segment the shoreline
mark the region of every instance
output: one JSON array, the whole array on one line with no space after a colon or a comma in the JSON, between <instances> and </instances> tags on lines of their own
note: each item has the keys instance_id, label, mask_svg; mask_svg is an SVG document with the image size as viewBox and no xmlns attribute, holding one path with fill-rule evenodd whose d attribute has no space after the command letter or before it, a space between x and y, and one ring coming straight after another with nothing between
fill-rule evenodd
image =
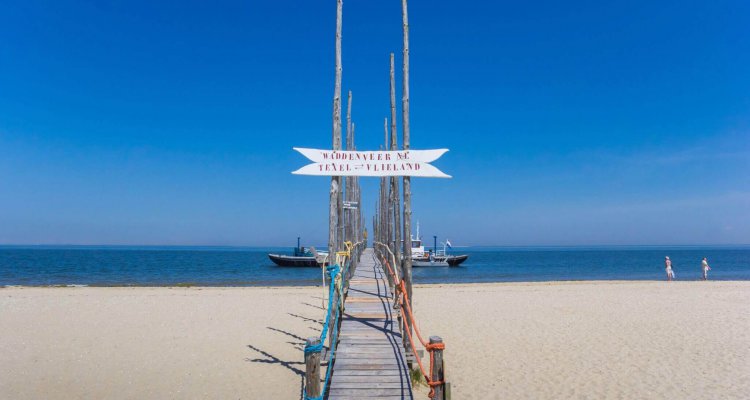
<instances>
[{"instance_id":1,"label":"shoreline","mask_svg":"<svg viewBox=\"0 0 750 400\"><path fill-rule=\"evenodd\" d=\"M539 281L508 281L486 282L455 282L433 283L414 283L413 287L421 287L426 288L447 286L451 287L474 286L513 286L517 285L528 286L539 285L543 286L560 285L629 284L646 283L650 282L654 283L677 284L700 282L707 284L714 282L727 283L746 283L750 280L733 280L711 279L704 281L700 279L686 280L676 280L669 282L664 279L642 279L621 280L615 279L613 280L561 280ZM299 289L314 288L321 288L321 285L300 285L296 284L282 285L209 285L194 284L154 285L149 284L139 285L135 284L131 285L68 284L33 285L0 285L0 289L25 288L47 288L51 289L70 288L155 288L182 289L249 289L253 288L276 289L295 288Z\"/></svg>"}]
</instances>

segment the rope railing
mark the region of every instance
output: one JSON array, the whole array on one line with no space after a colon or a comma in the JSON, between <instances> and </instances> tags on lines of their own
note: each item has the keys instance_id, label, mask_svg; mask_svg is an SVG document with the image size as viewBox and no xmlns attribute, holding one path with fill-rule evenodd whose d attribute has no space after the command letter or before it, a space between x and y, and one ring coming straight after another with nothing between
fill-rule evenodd
<instances>
[{"instance_id":1,"label":"rope railing","mask_svg":"<svg viewBox=\"0 0 750 400\"><path fill-rule=\"evenodd\" d=\"M428 395L431 399L435 397L435 387L445 384L445 379L436 379L435 369L436 365L435 358L435 350L441 351L445 349L445 344L441 342L433 343L424 340L414 318L406 288L403 280L400 280L388 260L381 252L380 255L387 268L388 273L392 276L399 293L400 294L396 294L398 303L402 308L406 310L408 318L404 318L404 322L408 325L404 327L412 349L416 348L413 336L409 327L413 328L419 341L430 354L430 365L429 374L425 369L419 356L415 356L421 372L430 387L430 391ZM393 254L387 246L377 241L376 244L387 249L391 255Z\"/></svg>"},{"instance_id":2,"label":"rope railing","mask_svg":"<svg viewBox=\"0 0 750 400\"><path fill-rule=\"evenodd\" d=\"M349 273L353 259L359 257L360 247L363 242L352 243L348 241L344 243L346 250L337 252L334 265L325 268L330 278L329 282L327 310L326 317L319 338L308 338L304 349L306 368L306 377L307 383L303 391L303 400L323 400L330 383L337 346L340 318L344 308L345 291L348 287ZM325 340L331 331L331 341L329 347L328 365L322 387L320 387L320 355L324 347ZM315 394L309 395L308 387ZM344 265L343 270L339 265Z\"/></svg>"},{"instance_id":3,"label":"rope railing","mask_svg":"<svg viewBox=\"0 0 750 400\"><path fill-rule=\"evenodd\" d=\"M307 361L309 353L317 353L317 357L313 358L319 364L320 354L323 349L329 330L333 330L333 343L335 343L338 335L338 329L336 329L340 315L340 308L337 306L335 312L328 312L322 329L320 337L313 341L309 339L304 348L305 358ZM330 276L329 291L328 310L333 310L334 305L333 303L337 290L337 286L340 286L341 269L339 265L335 264L326 268ZM335 346L332 346L328 366L324 383L317 396L308 396L308 386L305 387L303 395L305 400L322 400L330 381L331 369L332 362L335 356ZM331 328L331 316L334 315L333 328Z\"/></svg>"},{"instance_id":4,"label":"rope railing","mask_svg":"<svg viewBox=\"0 0 750 400\"><path fill-rule=\"evenodd\" d=\"M381 242L374 242L374 244L381 246L381 247L386 249L390 256L393 263L393 268L397 270L392 274L397 278L398 278L398 272L397 267L398 263L396 262L396 258L394 253L391 250L389 246ZM396 281L395 285L398 285L398 282Z\"/></svg>"}]
</instances>

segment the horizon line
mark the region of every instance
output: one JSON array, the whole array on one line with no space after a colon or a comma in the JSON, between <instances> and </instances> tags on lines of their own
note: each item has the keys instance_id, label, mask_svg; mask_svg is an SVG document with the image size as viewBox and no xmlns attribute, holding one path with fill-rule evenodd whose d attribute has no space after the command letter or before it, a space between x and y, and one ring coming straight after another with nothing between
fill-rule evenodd
<instances>
[{"instance_id":1,"label":"horizon line","mask_svg":"<svg viewBox=\"0 0 750 400\"><path fill-rule=\"evenodd\" d=\"M670 244L531 244L490 244L468 245L452 246L452 248L580 248L613 247L750 247L750 243L729 243L721 244L717 243L711 244L702 243L696 244L675 244ZM194 248L257 248L280 247L295 247L288 245L232 245L210 244L57 244L41 243L37 244L21 243L0 243L0 247L140 247L147 248L151 247ZM303 246L306 247L317 247L324 248L328 246Z\"/></svg>"}]
</instances>

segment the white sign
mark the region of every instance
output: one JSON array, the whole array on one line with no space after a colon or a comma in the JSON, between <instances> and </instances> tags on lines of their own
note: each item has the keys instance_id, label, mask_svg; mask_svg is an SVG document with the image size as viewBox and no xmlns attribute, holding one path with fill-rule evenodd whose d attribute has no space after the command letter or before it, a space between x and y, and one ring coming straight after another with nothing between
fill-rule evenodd
<instances>
[{"instance_id":1,"label":"white sign","mask_svg":"<svg viewBox=\"0 0 750 400\"><path fill-rule=\"evenodd\" d=\"M404 176L449 178L451 177L428 163L436 160L444 154L448 149L422 150L378 151L341 151L299 148L293 148L314 162L293 172L293 174L324 176L371 176L375 177L396 176Z\"/></svg>"}]
</instances>

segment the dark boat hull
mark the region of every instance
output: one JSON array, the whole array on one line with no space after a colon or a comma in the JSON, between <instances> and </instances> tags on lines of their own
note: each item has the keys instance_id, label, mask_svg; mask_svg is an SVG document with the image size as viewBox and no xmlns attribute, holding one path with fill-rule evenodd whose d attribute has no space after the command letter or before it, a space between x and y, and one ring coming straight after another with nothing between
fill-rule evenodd
<instances>
[{"instance_id":1,"label":"dark boat hull","mask_svg":"<svg viewBox=\"0 0 750 400\"><path fill-rule=\"evenodd\" d=\"M468 255L460 255L458 256L449 256L446 261L450 267L457 266L459 265L468 259Z\"/></svg>"},{"instance_id":2,"label":"dark boat hull","mask_svg":"<svg viewBox=\"0 0 750 400\"><path fill-rule=\"evenodd\" d=\"M268 254L269 259L279 266L290 267L320 267L315 257L301 257L289 256L274 254Z\"/></svg>"},{"instance_id":3,"label":"dark boat hull","mask_svg":"<svg viewBox=\"0 0 750 400\"><path fill-rule=\"evenodd\" d=\"M426 257L422 259L413 259L412 266L417 267L453 267L458 266L462 263L468 259L468 255L459 255L457 256L436 256L431 259Z\"/></svg>"}]
</instances>

